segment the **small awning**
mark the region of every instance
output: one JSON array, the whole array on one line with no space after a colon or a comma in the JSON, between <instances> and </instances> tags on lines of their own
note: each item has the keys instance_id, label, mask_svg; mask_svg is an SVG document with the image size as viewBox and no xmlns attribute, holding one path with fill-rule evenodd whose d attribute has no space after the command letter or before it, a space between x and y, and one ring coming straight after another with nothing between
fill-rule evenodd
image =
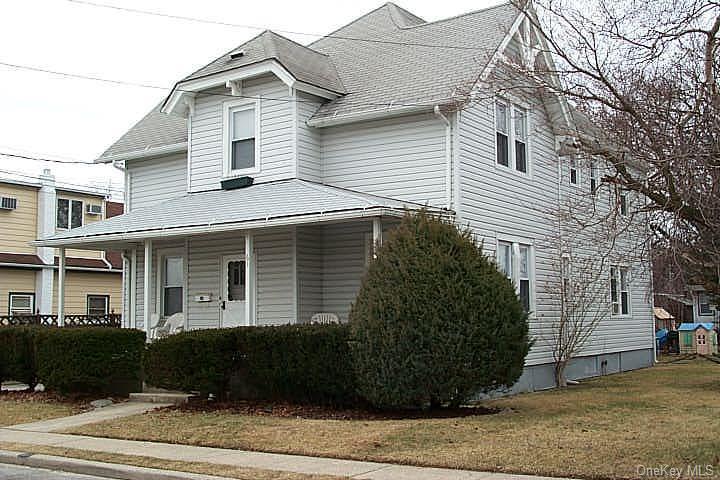
<instances>
[{"instance_id":1,"label":"small awning","mask_svg":"<svg viewBox=\"0 0 720 480\"><path fill-rule=\"evenodd\" d=\"M102 221L61 232L33 243L40 246L67 246L141 240L149 238L161 238L186 235L344 220L367 217L388 216L402 216L406 210L420 210L422 205L296 179L291 179L258 184L234 190L217 190L188 194ZM428 208L432 213L444 215L452 214L447 210Z\"/></svg>"},{"instance_id":2,"label":"small awning","mask_svg":"<svg viewBox=\"0 0 720 480\"><path fill-rule=\"evenodd\" d=\"M675 318L668 311L661 307L654 307L653 309L655 317L660 320L667 320Z\"/></svg>"}]
</instances>

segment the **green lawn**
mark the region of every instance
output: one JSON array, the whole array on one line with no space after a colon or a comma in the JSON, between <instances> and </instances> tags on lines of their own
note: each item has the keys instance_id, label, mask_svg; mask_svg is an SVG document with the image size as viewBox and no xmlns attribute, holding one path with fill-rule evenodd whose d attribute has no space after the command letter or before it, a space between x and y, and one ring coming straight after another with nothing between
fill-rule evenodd
<instances>
[{"instance_id":1,"label":"green lawn","mask_svg":"<svg viewBox=\"0 0 720 480\"><path fill-rule=\"evenodd\" d=\"M550 391L488 401L486 405L501 409L499 414L459 418L388 420L321 420L239 415L221 411L200 413L175 410L157 412L73 429L73 433L110 437L366 460L384 461L408 464L586 478L639 478L638 466L685 466L689 464L714 465L714 479L720 475L720 365L702 360L658 365L653 368L591 380L563 391Z\"/></svg>"}]
</instances>

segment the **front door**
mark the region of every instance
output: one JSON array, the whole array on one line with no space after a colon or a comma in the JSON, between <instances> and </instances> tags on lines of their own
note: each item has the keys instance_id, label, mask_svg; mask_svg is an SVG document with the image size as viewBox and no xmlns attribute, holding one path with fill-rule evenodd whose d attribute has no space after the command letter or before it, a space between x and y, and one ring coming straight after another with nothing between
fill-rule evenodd
<instances>
[{"instance_id":1,"label":"front door","mask_svg":"<svg viewBox=\"0 0 720 480\"><path fill-rule=\"evenodd\" d=\"M222 322L222 327L231 327L247 325L245 317L246 313L245 304L246 306L246 264L244 256L230 256L223 257L222 268L222 285L220 303Z\"/></svg>"}]
</instances>

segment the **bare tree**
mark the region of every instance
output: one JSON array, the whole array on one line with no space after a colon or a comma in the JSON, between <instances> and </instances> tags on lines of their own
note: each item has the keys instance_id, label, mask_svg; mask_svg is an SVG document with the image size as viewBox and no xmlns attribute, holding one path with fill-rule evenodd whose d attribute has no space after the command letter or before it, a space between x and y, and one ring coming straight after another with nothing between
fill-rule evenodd
<instances>
[{"instance_id":1,"label":"bare tree","mask_svg":"<svg viewBox=\"0 0 720 480\"><path fill-rule=\"evenodd\" d=\"M686 277L686 283L702 284L709 292L720 293L720 89L718 73L720 69L720 2L713 0L655 0L648 2L633 0L539 0L531 2L518 1L517 6L527 12L534 34L519 37L534 54L531 62L506 59L525 79L511 88L527 88L543 92L548 103L554 103L568 145L588 158L600 159L608 169L602 182L642 196L649 223L655 235L654 241L673 253L671 257Z\"/></svg>"}]
</instances>

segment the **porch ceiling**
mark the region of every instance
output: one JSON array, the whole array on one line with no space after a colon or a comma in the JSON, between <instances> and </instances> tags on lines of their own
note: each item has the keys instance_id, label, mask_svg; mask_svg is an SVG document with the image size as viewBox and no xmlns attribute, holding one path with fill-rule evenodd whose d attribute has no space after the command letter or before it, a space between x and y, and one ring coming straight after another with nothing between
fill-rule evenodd
<instances>
[{"instance_id":1,"label":"porch ceiling","mask_svg":"<svg viewBox=\"0 0 720 480\"><path fill-rule=\"evenodd\" d=\"M217 190L188 194L148 207L79 228L61 232L53 236L35 241L36 246L64 246L98 244L204 233L334 221L366 217L387 216L401 216L404 211L422 209L423 205L358 192L297 179L263 183L236 190ZM434 213L449 214L444 210L430 208Z\"/></svg>"}]
</instances>

